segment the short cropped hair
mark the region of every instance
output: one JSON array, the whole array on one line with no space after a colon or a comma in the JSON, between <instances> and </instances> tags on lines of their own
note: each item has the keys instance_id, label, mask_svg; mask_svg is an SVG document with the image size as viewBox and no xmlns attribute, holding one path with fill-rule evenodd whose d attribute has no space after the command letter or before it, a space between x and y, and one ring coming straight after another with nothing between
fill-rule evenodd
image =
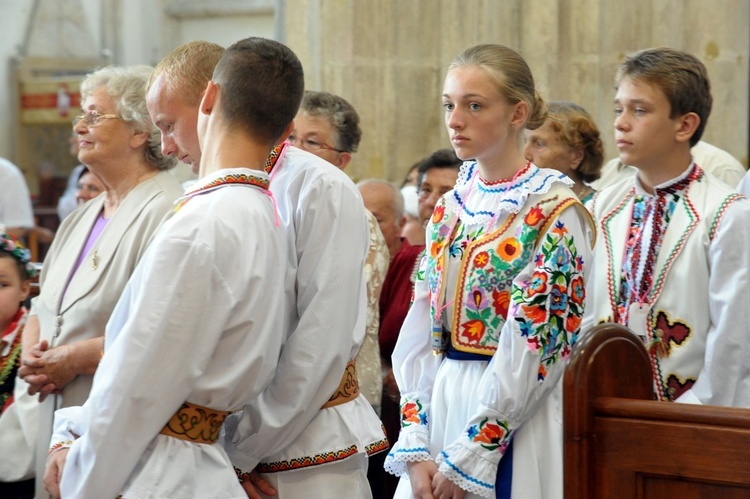
<instances>
[{"instance_id":1,"label":"short cropped hair","mask_svg":"<svg viewBox=\"0 0 750 499\"><path fill-rule=\"evenodd\" d=\"M153 70L150 66L140 65L126 67L116 66L109 66L98 70L88 75L81 84L81 100L83 101L97 88L104 87L107 94L115 101L117 115L124 121L131 124L138 132L149 132L145 154L145 158L150 165L160 170L166 170L173 167L177 164L177 158L163 155L161 151L161 135L159 130L153 125L146 106L146 84Z\"/></svg>"},{"instance_id":2,"label":"short cropped hair","mask_svg":"<svg viewBox=\"0 0 750 499\"><path fill-rule=\"evenodd\" d=\"M336 148L341 151L351 153L356 152L361 139L362 134L359 115L351 104L342 97L323 91L305 91L300 108L303 111L313 116L326 118L331 124L336 133Z\"/></svg>"},{"instance_id":3,"label":"short cropped hair","mask_svg":"<svg viewBox=\"0 0 750 499\"><path fill-rule=\"evenodd\" d=\"M164 73L166 86L172 94L180 97L185 104L192 106L198 106L208 82L212 77L215 67L226 50L220 45L205 41L191 41L178 47L162 59L155 68L147 84L147 91L151 87L156 78Z\"/></svg>"},{"instance_id":4,"label":"short cropped hair","mask_svg":"<svg viewBox=\"0 0 750 499\"><path fill-rule=\"evenodd\" d=\"M564 144L575 149L583 152L583 158L576 171L579 175L582 181L589 183L597 180L600 176L604 158L603 146L599 130L590 114L582 107L574 103L566 101L553 101L548 104L549 122L551 129L557 133Z\"/></svg>"},{"instance_id":5,"label":"short cropped hair","mask_svg":"<svg viewBox=\"0 0 750 499\"><path fill-rule=\"evenodd\" d=\"M238 126L273 147L297 114L304 90L304 78L302 65L292 50L279 42L258 37L250 37L237 42L228 48L217 65L212 79L223 90L220 104L223 117L230 126Z\"/></svg>"},{"instance_id":6,"label":"short cropped hair","mask_svg":"<svg viewBox=\"0 0 750 499\"><path fill-rule=\"evenodd\" d=\"M686 52L664 47L638 51L627 56L618 68L615 80L617 88L625 78L637 81L642 81L660 88L670 103L670 119L692 112L699 116L700 122L690 140L690 145L694 146L701 138L712 108L712 99L708 74L705 65L694 56Z\"/></svg>"},{"instance_id":7,"label":"short cropped hair","mask_svg":"<svg viewBox=\"0 0 750 499\"><path fill-rule=\"evenodd\" d=\"M454 150L445 148L437 150L417 163L418 179L418 190L422 184L427 171L434 168L452 168L458 171L463 163L461 159L458 158Z\"/></svg>"}]
</instances>

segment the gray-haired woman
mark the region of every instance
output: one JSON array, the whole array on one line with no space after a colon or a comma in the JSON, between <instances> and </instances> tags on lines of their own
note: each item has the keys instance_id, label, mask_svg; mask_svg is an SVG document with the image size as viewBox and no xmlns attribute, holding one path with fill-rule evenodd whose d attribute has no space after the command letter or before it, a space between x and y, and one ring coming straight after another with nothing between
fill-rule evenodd
<instances>
[{"instance_id":1,"label":"gray-haired woman","mask_svg":"<svg viewBox=\"0 0 750 499\"><path fill-rule=\"evenodd\" d=\"M145 90L152 68L145 66L103 68L89 75L81 85L82 114L74 120L74 130L78 137L79 159L103 182L104 192L72 213L61 225L44 263L40 281L41 291L33 303L23 342L23 366L19 373L29 385L28 393L40 395L36 461L38 476L42 476L52 428L54 411L62 407L82 404L88 396L94 374L103 351L104 329L122 290L160 223L182 190L178 181L167 170L176 164L176 159L162 156L159 131L154 126L146 109ZM37 497L47 497L38 479Z\"/></svg>"}]
</instances>

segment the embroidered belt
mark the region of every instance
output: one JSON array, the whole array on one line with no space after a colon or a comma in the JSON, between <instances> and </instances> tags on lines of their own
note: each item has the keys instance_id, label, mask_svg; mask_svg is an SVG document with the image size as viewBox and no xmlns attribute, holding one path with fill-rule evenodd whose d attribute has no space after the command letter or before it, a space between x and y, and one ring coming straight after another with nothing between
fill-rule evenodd
<instances>
[{"instance_id":1,"label":"embroidered belt","mask_svg":"<svg viewBox=\"0 0 750 499\"><path fill-rule=\"evenodd\" d=\"M190 403L186 401L182 405L180 409L171 417L169 421L160 432L161 434L196 443L211 444L215 443L218 439L223 422L230 412L217 410Z\"/></svg>"},{"instance_id":2,"label":"embroidered belt","mask_svg":"<svg viewBox=\"0 0 750 499\"><path fill-rule=\"evenodd\" d=\"M338 387L334 393L326 403L320 409L324 409L337 406L353 400L358 396L360 392L356 369L355 360L353 359L348 362L343 376Z\"/></svg>"}]
</instances>

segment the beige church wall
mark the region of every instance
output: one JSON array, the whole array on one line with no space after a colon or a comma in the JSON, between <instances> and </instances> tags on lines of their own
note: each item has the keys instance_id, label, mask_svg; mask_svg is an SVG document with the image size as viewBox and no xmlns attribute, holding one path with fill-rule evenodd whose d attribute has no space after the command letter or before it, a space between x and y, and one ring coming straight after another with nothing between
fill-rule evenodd
<instances>
[{"instance_id":1,"label":"beige church wall","mask_svg":"<svg viewBox=\"0 0 750 499\"><path fill-rule=\"evenodd\" d=\"M59 8L74 12L75 19L89 27L89 53L98 54L105 50L114 64L154 63L179 44L192 39L205 39L226 45L247 35L266 36L287 42L299 55L306 69L308 88L329 90L348 98L360 112L365 137L348 172L355 179L373 176L399 181L409 165L438 148L450 146L443 124L440 96L445 67L459 51L477 42L505 43L523 53L532 68L543 96L548 99L569 99L584 105L595 117L603 133L609 158L616 155L612 137L613 73L623 55L636 49L665 44L695 53L705 62L712 78L715 104L704 138L748 163L748 53L750 49L750 0L634 0L627 2L608 0L318 0L79 0L80 9ZM10 61L23 43L33 0L0 0L0 79L7 90L12 82ZM11 92L0 92L0 156L18 160L14 109ZM46 46L69 52L77 37L58 39L52 29L42 25ZM73 0L40 0L44 3L64 6Z\"/></svg>"},{"instance_id":2,"label":"beige church wall","mask_svg":"<svg viewBox=\"0 0 750 499\"><path fill-rule=\"evenodd\" d=\"M595 117L602 133L608 158L618 155L613 142L613 75L624 55L639 49L664 45L692 52L706 64L712 81L714 105L704 138L748 164L748 58L750 50L750 3L746 0L633 0L625 3L618 0L463 0L279 0L280 38L297 53L305 66L307 89L331 91L347 98L360 113L364 136L348 172L355 180L371 176L399 182L411 164L438 148L451 147L444 126L440 97L445 69L456 53L476 43L503 43L519 51L529 63L545 100L568 99L583 105Z\"/></svg>"}]
</instances>

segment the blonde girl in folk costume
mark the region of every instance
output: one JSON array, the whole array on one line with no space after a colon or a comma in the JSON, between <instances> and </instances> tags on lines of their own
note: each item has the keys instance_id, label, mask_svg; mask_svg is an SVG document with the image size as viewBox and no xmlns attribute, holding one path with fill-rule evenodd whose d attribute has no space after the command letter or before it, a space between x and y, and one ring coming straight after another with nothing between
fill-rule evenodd
<instances>
[{"instance_id":1,"label":"blonde girl in folk costume","mask_svg":"<svg viewBox=\"0 0 750 499\"><path fill-rule=\"evenodd\" d=\"M440 199L427 228L427 251L416 282L414 302L405 321L393 355L394 374L401 392L401 433L386 460L385 469L401 477L396 498L444 498L509 497L515 499L562 498L562 411L561 380L567 357L578 336L584 305L584 281L594 239L594 226L590 216L570 188L573 182L556 170L541 169L525 160L522 150L524 128L535 129L543 124L548 111L535 89L530 69L519 54L501 45L479 45L462 52L449 67L442 92L446 126L457 155L464 160L455 188Z\"/></svg>"}]
</instances>

